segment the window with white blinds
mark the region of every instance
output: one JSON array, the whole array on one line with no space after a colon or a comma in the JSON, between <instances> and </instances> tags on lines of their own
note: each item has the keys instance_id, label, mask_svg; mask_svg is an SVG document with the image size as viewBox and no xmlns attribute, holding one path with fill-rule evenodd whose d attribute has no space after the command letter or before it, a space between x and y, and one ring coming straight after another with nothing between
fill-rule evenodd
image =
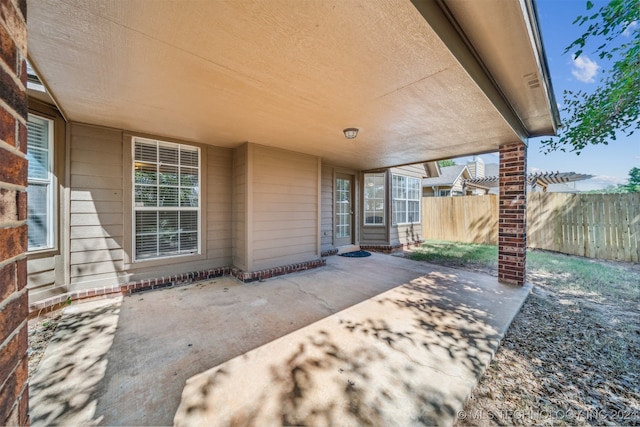
<instances>
[{"instance_id":1,"label":"window with white blinds","mask_svg":"<svg viewBox=\"0 0 640 427\"><path fill-rule=\"evenodd\" d=\"M28 232L28 251L35 251L53 248L54 244L53 222L54 214L54 192L52 166L53 152L53 121L36 115L29 114L27 124L28 133L27 140L28 182L27 194L28 200L28 214L27 218Z\"/></svg>"},{"instance_id":2,"label":"window with white blinds","mask_svg":"<svg viewBox=\"0 0 640 427\"><path fill-rule=\"evenodd\" d=\"M421 179L399 175L392 175L392 182L393 205L394 213L394 224L416 223L420 221L421 187Z\"/></svg>"},{"instance_id":3,"label":"window with white blinds","mask_svg":"<svg viewBox=\"0 0 640 427\"><path fill-rule=\"evenodd\" d=\"M134 227L133 227L135 259L142 260L199 253L200 243L200 194L199 190L200 174L200 149L192 146L138 138L134 138L133 149L134 153L133 184Z\"/></svg>"}]
</instances>

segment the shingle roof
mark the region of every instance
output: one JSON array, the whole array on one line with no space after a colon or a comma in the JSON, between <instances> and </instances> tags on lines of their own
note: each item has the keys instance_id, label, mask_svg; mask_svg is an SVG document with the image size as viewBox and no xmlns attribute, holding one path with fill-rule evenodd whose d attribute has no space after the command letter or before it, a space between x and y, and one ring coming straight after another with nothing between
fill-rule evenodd
<instances>
[{"instance_id":1,"label":"shingle roof","mask_svg":"<svg viewBox=\"0 0 640 427\"><path fill-rule=\"evenodd\" d=\"M452 165L454 166L441 167L441 175L437 177L426 178L424 179L422 185L427 187L436 186L450 186L454 184L456 180L463 172L466 168L466 165Z\"/></svg>"}]
</instances>

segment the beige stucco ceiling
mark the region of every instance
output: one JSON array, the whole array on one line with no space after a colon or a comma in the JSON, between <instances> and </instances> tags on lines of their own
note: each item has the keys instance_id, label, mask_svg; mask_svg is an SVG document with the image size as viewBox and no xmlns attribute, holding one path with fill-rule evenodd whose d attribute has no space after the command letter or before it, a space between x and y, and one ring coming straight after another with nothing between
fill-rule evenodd
<instances>
[{"instance_id":1,"label":"beige stucco ceiling","mask_svg":"<svg viewBox=\"0 0 640 427\"><path fill-rule=\"evenodd\" d=\"M545 84L534 87L528 82L535 78L544 82L544 58L540 58L528 28L527 14L519 1L487 1L479 8L464 0L441 3L401 0L339 0L199 1L139 0L135 1L35 0L28 2L29 58L67 120L108 126L170 138L233 147L247 141L317 155L333 163L359 169L367 169L497 150L499 145L553 130L553 114ZM498 36L487 37L498 9L506 17ZM361 129L357 139L346 140L341 131L348 126Z\"/></svg>"}]
</instances>

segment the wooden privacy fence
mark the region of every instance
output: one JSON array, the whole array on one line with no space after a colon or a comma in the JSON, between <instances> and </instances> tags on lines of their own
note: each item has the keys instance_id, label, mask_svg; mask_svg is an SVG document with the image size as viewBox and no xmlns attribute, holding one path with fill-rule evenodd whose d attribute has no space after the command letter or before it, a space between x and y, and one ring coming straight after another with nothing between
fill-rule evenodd
<instances>
[{"instance_id":1,"label":"wooden privacy fence","mask_svg":"<svg viewBox=\"0 0 640 427\"><path fill-rule=\"evenodd\" d=\"M549 250L593 258L640 262L640 193L602 195L598 194L530 193L527 198L527 247ZM423 234L426 239L433 239L477 243L497 244L498 202L498 195L486 195L484 196L423 198Z\"/></svg>"}]
</instances>

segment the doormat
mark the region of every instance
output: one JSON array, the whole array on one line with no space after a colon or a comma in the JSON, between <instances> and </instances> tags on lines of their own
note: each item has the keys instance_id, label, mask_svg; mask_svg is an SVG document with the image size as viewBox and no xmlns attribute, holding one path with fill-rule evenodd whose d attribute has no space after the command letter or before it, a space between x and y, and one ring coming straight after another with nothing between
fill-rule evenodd
<instances>
[{"instance_id":1,"label":"doormat","mask_svg":"<svg viewBox=\"0 0 640 427\"><path fill-rule=\"evenodd\" d=\"M371 253L366 251L361 250L350 252L349 252L338 255L345 257L352 257L356 258L365 257L371 256Z\"/></svg>"}]
</instances>

